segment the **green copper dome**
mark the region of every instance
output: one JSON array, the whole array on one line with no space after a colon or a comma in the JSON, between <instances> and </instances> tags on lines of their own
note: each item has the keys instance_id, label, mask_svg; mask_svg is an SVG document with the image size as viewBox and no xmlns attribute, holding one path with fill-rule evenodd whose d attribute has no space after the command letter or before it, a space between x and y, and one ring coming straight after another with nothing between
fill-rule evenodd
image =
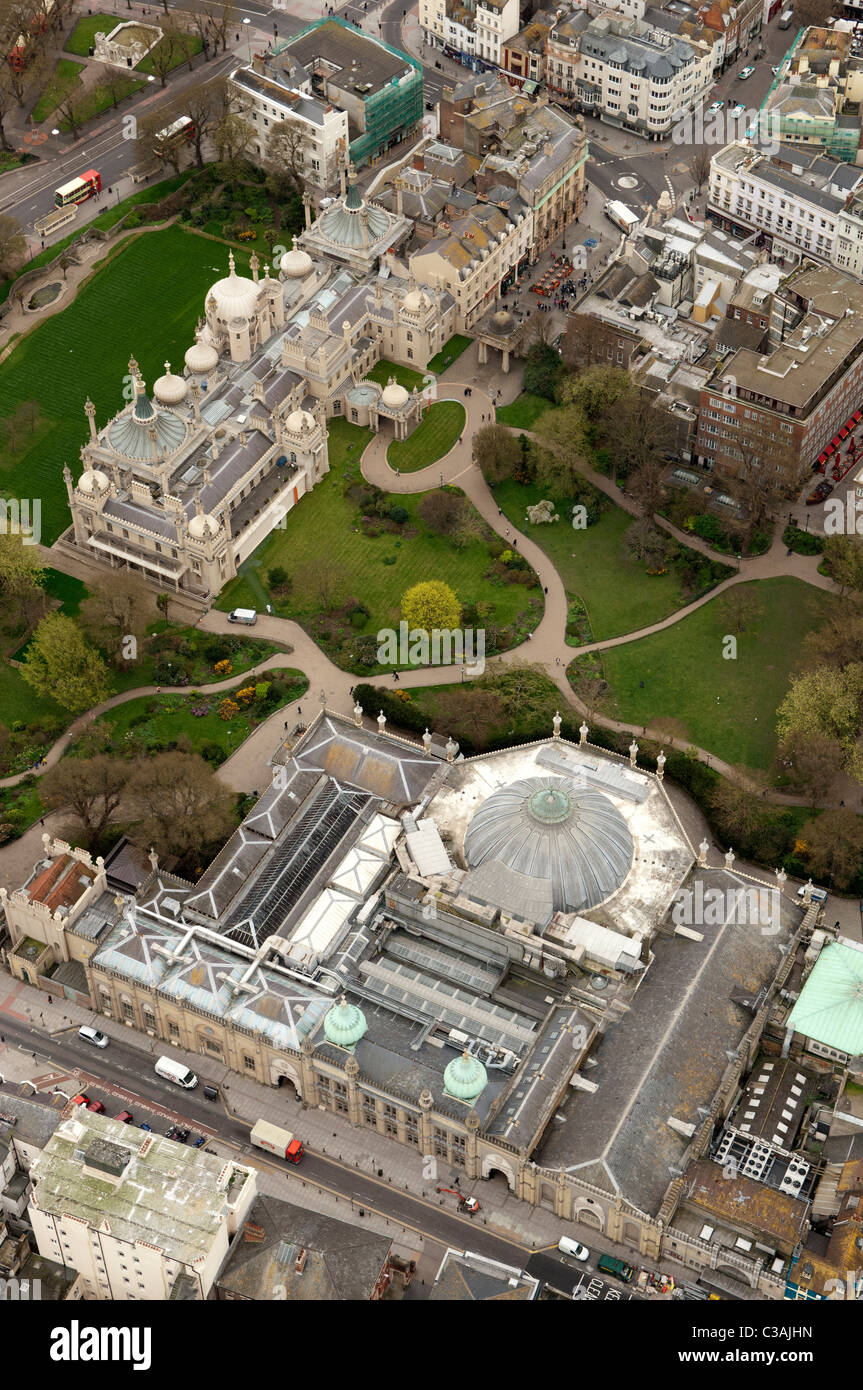
<instances>
[{"instance_id":1,"label":"green copper dome","mask_svg":"<svg viewBox=\"0 0 863 1390\"><path fill-rule=\"evenodd\" d=\"M324 1021L324 1032L327 1040L334 1045L352 1051L367 1031L367 1022L363 1013L356 1005L349 1003L344 993L337 1004L333 1005L326 1015Z\"/></svg>"},{"instance_id":2,"label":"green copper dome","mask_svg":"<svg viewBox=\"0 0 863 1390\"><path fill-rule=\"evenodd\" d=\"M486 1069L480 1061L465 1051L462 1055L449 1063L444 1071L444 1088L446 1093L458 1099L468 1102L476 1100L485 1088L488 1080Z\"/></svg>"}]
</instances>

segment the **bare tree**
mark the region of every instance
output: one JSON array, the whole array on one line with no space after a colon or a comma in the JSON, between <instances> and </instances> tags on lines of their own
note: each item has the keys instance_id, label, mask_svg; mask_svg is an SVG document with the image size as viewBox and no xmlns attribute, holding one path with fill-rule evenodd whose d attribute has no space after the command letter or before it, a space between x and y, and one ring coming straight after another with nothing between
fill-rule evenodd
<instances>
[{"instance_id":1,"label":"bare tree","mask_svg":"<svg viewBox=\"0 0 863 1390\"><path fill-rule=\"evenodd\" d=\"M0 276L7 276L19 267L26 257L27 251L27 240L20 223L13 217L6 214L0 214Z\"/></svg>"},{"instance_id":2,"label":"bare tree","mask_svg":"<svg viewBox=\"0 0 863 1390\"><path fill-rule=\"evenodd\" d=\"M834 12L834 0L794 0L794 18L799 27L825 27L828 19Z\"/></svg>"},{"instance_id":3,"label":"bare tree","mask_svg":"<svg viewBox=\"0 0 863 1390\"><path fill-rule=\"evenodd\" d=\"M710 172L711 156L709 150L703 145L694 150L690 158L688 168L699 193L709 177Z\"/></svg>"},{"instance_id":4,"label":"bare tree","mask_svg":"<svg viewBox=\"0 0 863 1390\"><path fill-rule=\"evenodd\" d=\"M310 149L310 142L307 125L299 120L284 120L274 125L270 131L266 149L268 163L275 171L287 174L299 190L303 187L307 159Z\"/></svg>"},{"instance_id":5,"label":"bare tree","mask_svg":"<svg viewBox=\"0 0 863 1390\"><path fill-rule=\"evenodd\" d=\"M232 165L247 155L255 137L255 130L242 116L234 112L228 112L215 123L212 132L212 139L217 149L220 161Z\"/></svg>"},{"instance_id":6,"label":"bare tree","mask_svg":"<svg viewBox=\"0 0 863 1390\"><path fill-rule=\"evenodd\" d=\"M203 169L204 163L202 149L203 143L222 119L233 110L233 98L225 78L218 77L194 84L186 89L182 98L184 113L188 115L194 124L195 130L192 140L197 168Z\"/></svg>"},{"instance_id":7,"label":"bare tree","mask_svg":"<svg viewBox=\"0 0 863 1390\"><path fill-rule=\"evenodd\" d=\"M577 313L568 316L566 329L560 342L561 360L569 371L582 372L592 365L606 361L605 354L610 334L616 335L616 331L593 314Z\"/></svg>"},{"instance_id":8,"label":"bare tree","mask_svg":"<svg viewBox=\"0 0 863 1390\"><path fill-rule=\"evenodd\" d=\"M162 23L162 39L149 54L149 60L155 73L159 78L162 89L167 85L167 77L182 50L182 42L179 29L174 26Z\"/></svg>"}]
</instances>

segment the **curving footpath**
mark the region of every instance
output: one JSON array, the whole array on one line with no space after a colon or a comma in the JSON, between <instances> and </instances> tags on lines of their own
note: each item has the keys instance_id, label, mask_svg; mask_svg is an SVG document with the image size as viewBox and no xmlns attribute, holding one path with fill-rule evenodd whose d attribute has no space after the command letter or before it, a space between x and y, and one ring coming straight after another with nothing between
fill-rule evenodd
<instances>
[{"instance_id":1,"label":"curving footpath","mask_svg":"<svg viewBox=\"0 0 863 1390\"><path fill-rule=\"evenodd\" d=\"M458 486L494 532L513 542L537 574L545 596L544 614L528 640L493 659L509 664L524 662L543 666L561 693L562 702L584 716L587 710L569 685L565 670L576 657L633 642L670 628L732 586L753 580L789 576L838 595L838 586L817 572L818 557L788 556L779 536L765 555L742 561L739 570L704 595L657 622L629 633L574 647L565 642L568 602L563 583L551 560L531 537L516 529L502 514L492 492L472 458L470 441L477 430L494 420L494 406L489 395L474 382L439 382L437 398L457 400L466 410L466 424L462 436L444 457L424 469L397 475L386 460L390 437L377 434L362 453L361 470L367 481L393 494L425 492L443 483ZM334 665L302 627L292 620L259 613L257 627L260 636L291 645L292 652L269 658L243 675L251 676L286 662L309 677L309 690L295 706L283 706L258 727L219 768L218 776L236 791L266 785L278 721L296 715L304 699L310 711L319 706L348 710L353 704L352 688L361 678ZM146 686L121 693L76 719L45 757L45 766L53 765L85 727L101 714L127 700L157 693L158 687ZM453 667L411 668L399 673L399 685L406 688L453 683ZM604 728L674 745L667 732L591 714L592 721ZM753 792L762 788L709 751L687 743L700 759ZM606 477L585 467L584 475L623 509L636 515L636 504ZM725 565L729 559L699 539L682 532L662 517L655 521L682 543ZM211 609L198 620L200 628L217 633L235 632L225 613ZM778 804L805 805L805 798L770 792L767 799ZM236 684L234 675L228 680L198 687L206 695ZM0 779L0 785L14 785L30 774L24 773ZM468 385L473 395L464 397Z\"/></svg>"}]
</instances>

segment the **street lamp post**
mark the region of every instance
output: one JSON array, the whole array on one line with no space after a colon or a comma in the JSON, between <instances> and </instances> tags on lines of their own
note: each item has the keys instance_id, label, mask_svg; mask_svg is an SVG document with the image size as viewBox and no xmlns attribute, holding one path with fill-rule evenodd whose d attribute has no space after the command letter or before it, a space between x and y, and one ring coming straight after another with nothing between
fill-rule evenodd
<instances>
[{"instance_id":1,"label":"street lamp post","mask_svg":"<svg viewBox=\"0 0 863 1390\"><path fill-rule=\"evenodd\" d=\"M244 16L242 21L244 26L249 26L246 28L248 48L248 55L249 63L251 60L251 54L250 31L251 20L248 16Z\"/></svg>"}]
</instances>

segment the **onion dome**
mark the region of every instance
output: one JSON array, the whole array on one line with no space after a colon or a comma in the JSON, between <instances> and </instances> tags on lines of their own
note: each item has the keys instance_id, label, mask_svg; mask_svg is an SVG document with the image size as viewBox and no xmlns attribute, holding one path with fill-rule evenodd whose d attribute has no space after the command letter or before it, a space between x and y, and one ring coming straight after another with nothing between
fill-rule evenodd
<instances>
[{"instance_id":1,"label":"onion dome","mask_svg":"<svg viewBox=\"0 0 863 1390\"><path fill-rule=\"evenodd\" d=\"M486 1069L480 1061L465 1051L462 1055L450 1062L444 1071L444 1089L447 1094L457 1099L467 1102L474 1102L486 1087L488 1080Z\"/></svg>"},{"instance_id":2,"label":"onion dome","mask_svg":"<svg viewBox=\"0 0 863 1390\"><path fill-rule=\"evenodd\" d=\"M223 320L248 319L254 315L257 305L259 293L259 287L253 280L236 274L233 253L229 253L229 275L212 286L208 296L215 300L217 316Z\"/></svg>"},{"instance_id":3,"label":"onion dome","mask_svg":"<svg viewBox=\"0 0 863 1390\"><path fill-rule=\"evenodd\" d=\"M310 412L302 409L296 409L288 415L286 422L287 428L294 433L301 433L304 431L312 430L315 426L315 418Z\"/></svg>"},{"instance_id":4,"label":"onion dome","mask_svg":"<svg viewBox=\"0 0 863 1390\"><path fill-rule=\"evenodd\" d=\"M184 378L171 372L170 362L165 361L165 374L157 379L153 386L153 394L158 402L167 406L177 405L184 401L187 395L188 385Z\"/></svg>"},{"instance_id":5,"label":"onion dome","mask_svg":"<svg viewBox=\"0 0 863 1390\"><path fill-rule=\"evenodd\" d=\"M199 338L197 342L186 351L184 361L190 373L198 375L206 374L214 370L218 365L219 355L216 349L211 345L204 342Z\"/></svg>"},{"instance_id":6,"label":"onion dome","mask_svg":"<svg viewBox=\"0 0 863 1390\"><path fill-rule=\"evenodd\" d=\"M217 534L219 529L219 523L211 514L202 512L193 516L188 522L188 531L190 536L197 539L203 539Z\"/></svg>"},{"instance_id":7,"label":"onion dome","mask_svg":"<svg viewBox=\"0 0 863 1390\"><path fill-rule=\"evenodd\" d=\"M396 382L395 377L390 377L381 397L383 404L392 409L401 409L409 399L409 393L403 386Z\"/></svg>"},{"instance_id":8,"label":"onion dome","mask_svg":"<svg viewBox=\"0 0 863 1390\"><path fill-rule=\"evenodd\" d=\"M95 469L87 469L81 476L77 485L78 489L86 494L104 490L109 487L109 478L103 471Z\"/></svg>"},{"instance_id":9,"label":"onion dome","mask_svg":"<svg viewBox=\"0 0 863 1390\"><path fill-rule=\"evenodd\" d=\"M554 911L580 912L601 903L621 886L629 871L633 856L633 841L626 821L607 796L593 789L578 786L570 778L542 777L521 780L492 793L475 812L465 833L464 854L470 869L495 860L515 871L551 883Z\"/></svg>"},{"instance_id":10,"label":"onion dome","mask_svg":"<svg viewBox=\"0 0 863 1390\"><path fill-rule=\"evenodd\" d=\"M333 1005L324 1018L324 1031L327 1041L346 1050L352 1051L367 1031L367 1022L361 1009L348 1001L343 993L338 1003Z\"/></svg>"},{"instance_id":11,"label":"onion dome","mask_svg":"<svg viewBox=\"0 0 863 1390\"><path fill-rule=\"evenodd\" d=\"M410 313L417 313L429 307L431 302L427 294L422 289L414 288L408 292L403 301L403 309Z\"/></svg>"},{"instance_id":12,"label":"onion dome","mask_svg":"<svg viewBox=\"0 0 863 1390\"><path fill-rule=\"evenodd\" d=\"M303 278L310 273L313 263L308 253L298 247L297 236L293 236L293 250L282 255L279 269L286 278L295 279Z\"/></svg>"}]
</instances>

